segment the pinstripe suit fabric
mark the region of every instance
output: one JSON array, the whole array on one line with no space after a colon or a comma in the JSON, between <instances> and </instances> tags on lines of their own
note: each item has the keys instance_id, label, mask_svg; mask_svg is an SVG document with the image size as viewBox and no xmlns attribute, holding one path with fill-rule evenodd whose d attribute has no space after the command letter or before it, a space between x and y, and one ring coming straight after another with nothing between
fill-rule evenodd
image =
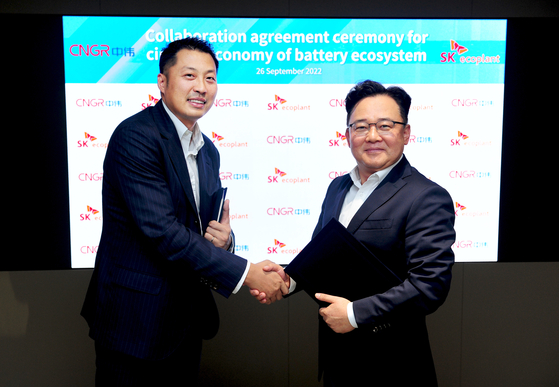
<instances>
[{"instance_id":1,"label":"pinstripe suit fabric","mask_svg":"<svg viewBox=\"0 0 559 387\"><path fill-rule=\"evenodd\" d=\"M206 229L211 212L211 197L221 186L219 175L219 154L212 142L204 135L205 144L197 156L200 180L200 214L197 213L185 159L175 127L160 102L154 107L148 108L122 122L111 136L104 163L103 190L103 229L93 274L83 307L82 312L90 327L90 336L105 348L140 358L154 360L168 357L186 337L212 337L217 331L219 320L211 289L225 297L229 296L242 276L246 265L245 260L214 246L202 237L201 231Z\"/></svg>"}]
</instances>

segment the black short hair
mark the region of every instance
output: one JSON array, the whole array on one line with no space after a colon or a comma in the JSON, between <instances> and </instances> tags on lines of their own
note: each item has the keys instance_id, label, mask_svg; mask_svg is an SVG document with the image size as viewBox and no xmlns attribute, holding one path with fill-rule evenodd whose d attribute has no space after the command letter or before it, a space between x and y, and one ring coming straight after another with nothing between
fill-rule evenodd
<instances>
[{"instance_id":1,"label":"black short hair","mask_svg":"<svg viewBox=\"0 0 559 387\"><path fill-rule=\"evenodd\" d=\"M206 41L196 37L188 37L183 39L173 41L163 50L160 56L159 69L160 73L166 74L166 71L176 63L176 54L180 51L184 49L203 52L209 54L212 58L215 64L217 72L219 64L211 44Z\"/></svg>"},{"instance_id":2,"label":"black short hair","mask_svg":"<svg viewBox=\"0 0 559 387\"><path fill-rule=\"evenodd\" d=\"M407 125L408 119L408 115L411 104L411 98L406 91L399 87L393 86L386 88L381 84L377 82L369 80L365 80L365 81L357 83L346 96L345 103L347 114L346 124L349 124L350 115L358 102L365 98L378 95L385 95L391 97L398 104L401 116Z\"/></svg>"}]
</instances>

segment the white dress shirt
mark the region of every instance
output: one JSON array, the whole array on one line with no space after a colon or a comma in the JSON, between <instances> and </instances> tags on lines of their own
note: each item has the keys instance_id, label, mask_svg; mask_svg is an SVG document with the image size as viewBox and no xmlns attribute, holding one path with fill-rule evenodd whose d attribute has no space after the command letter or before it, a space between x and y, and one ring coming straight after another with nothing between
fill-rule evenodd
<instances>
[{"instance_id":1,"label":"white dress shirt","mask_svg":"<svg viewBox=\"0 0 559 387\"><path fill-rule=\"evenodd\" d=\"M190 131L168 108L163 101L161 101L166 111L170 117L176 129L180 139L188 170L193 193L194 195L197 212L200 213L200 191L199 176L196 157L201 148L204 146L204 140L197 122ZM236 294L243 284L248 273L250 265L247 260L247 264L243 275L232 293ZM234 247L234 241L230 248ZM202 235L205 233L202 229Z\"/></svg>"},{"instance_id":2,"label":"white dress shirt","mask_svg":"<svg viewBox=\"0 0 559 387\"><path fill-rule=\"evenodd\" d=\"M339 218L339 222L345 227L347 227L357 212L372 193L379 185L401 159L402 155L397 162L390 166L369 176L369 178L362 185L360 175L357 165L349 174L353 182L353 184L346 195L343 203ZM356 321L353 308L353 302L350 302L347 306L347 312L350 323L354 328L358 328Z\"/></svg>"}]
</instances>

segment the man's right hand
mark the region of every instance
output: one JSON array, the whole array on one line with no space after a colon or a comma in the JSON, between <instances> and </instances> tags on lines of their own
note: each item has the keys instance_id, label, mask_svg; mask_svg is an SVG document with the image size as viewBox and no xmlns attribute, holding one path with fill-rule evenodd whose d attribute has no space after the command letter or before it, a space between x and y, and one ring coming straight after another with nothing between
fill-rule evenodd
<instances>
[{"instance_id":1,"label":"man's right hand","mask_svg":"<svg viewBox=\"0 0 559 387\"><path fill-rule=\"evenodd\" d=\"M262 303L269 304L281 299L283 295L288 293L288 285L276 271L265 271L263 267L275 265L272 261L267 260L256 264L251 263L244 285L247 285L251 290L258 289L259 293L264 295L261 301Z\"/></svg>"}]
</instances>

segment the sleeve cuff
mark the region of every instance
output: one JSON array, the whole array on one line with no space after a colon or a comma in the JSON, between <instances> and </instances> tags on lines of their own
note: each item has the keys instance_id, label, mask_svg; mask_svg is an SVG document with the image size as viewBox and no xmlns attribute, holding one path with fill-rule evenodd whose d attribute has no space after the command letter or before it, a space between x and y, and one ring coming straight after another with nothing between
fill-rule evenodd
<instances>
[{"instance_id":1,"label":"sleeve cuff","mask_svg":"<svg viewBox=\"0 0 559 387\"><path fill-rule=\"evenodd\" d=\"M235 238L233 233L231 232L229 236L229 246L227 250L229 252L234 253L235 249Z\"/></svg>"},{"instance_id":2,"label":"sleeve cuff","mask_svg":"<svg viewBox=\"0 0 559 387\"><path fill-rule=\"evenodd\" d=\"M353 302L350 302L347 306L347 313L350 324L355 328L358 328L355 317L353 307Z\"/></svg>"},{"instance_id":3,"label":"sleeve cuff","mask_svg":"<svg viewBox=\"0 0 559 387\"><path fill-rule=\"evenodd\" d=\"M250 266L250 263L247 259L246 261L246 267L244 272L240 280L234 290L233 290L232 294L237 294L238 290L239 291L243 284L245 280L249 270Z\"/></svg>"},{"instance_id":4,"label":"sleeve cuff","mask_svg":"<svg viewBox=\"0 0 559 387\"><path fill-rule=\"evenodd\" d=\"M296 281L292 278L290 276L290 286L288 292L288 294L290 294L295 290L296 286Z\"/></svg>"}]
</instances>

